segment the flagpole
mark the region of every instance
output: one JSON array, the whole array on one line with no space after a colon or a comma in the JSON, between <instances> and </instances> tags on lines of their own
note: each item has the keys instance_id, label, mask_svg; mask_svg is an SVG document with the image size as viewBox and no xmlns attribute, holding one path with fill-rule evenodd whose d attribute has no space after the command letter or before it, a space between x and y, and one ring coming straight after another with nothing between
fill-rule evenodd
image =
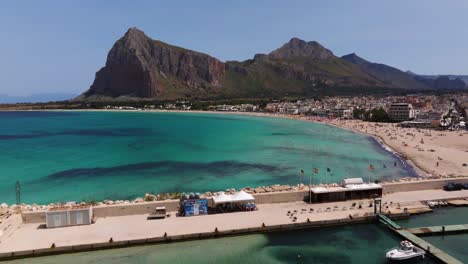
<instances>
[{"instance_id":1,"label":"flagpole","mask_svg":"<svg viewBox=\"0 0 468 264\"><path fill-rule=\"evenodd\" d=\"M311 204L311 196L312 190L311 192L312 178L312 174L311 174L309 180L309 204ZM311 173L313 173L313 169L312 171Z\"/></svg>"}]
</instances>

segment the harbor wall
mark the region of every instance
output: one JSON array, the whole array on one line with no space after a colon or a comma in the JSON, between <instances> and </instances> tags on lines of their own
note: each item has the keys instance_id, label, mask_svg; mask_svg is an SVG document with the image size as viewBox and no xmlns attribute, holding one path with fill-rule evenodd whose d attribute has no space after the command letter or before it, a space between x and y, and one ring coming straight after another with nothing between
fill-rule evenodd
<instances>
[{"instance_id":1,"label":"harbor wall","mask_svg":"<svg viewBox=\"0 0 468 264\"><path fill-rule=\"evenodd\" d=\"M450 182L457 183L468 183L468 177L461 177L463 178L443 179L432 179L417 181L405 182L385 183L381 184L383 188L383 194L398 192L403 192L423 190L436 189L442 189L444 185Z\"/></svg>"},{"instance_id":2,"label":"harbor wall","mask_svg":"<svg viewBox=\"0 0 468 264\"><path fill-rule=\"evenodd\" d=\"M93 206L93 216L98 218L105 217L112 217L128 215L144 214L148 214L155 211L155 207L161 206L165 206L167 211L178 211L179 200L165 200L163 201L146 202L127 204L109 205ZM277 192L253 194L257 204L282 203L298 201L303 201L308 193L307 191L285 191L283 192ZM45 210L40 210L42 211L26 212L22 213L22 217L23 223L46 223Z\"/></svg>"},{"instance_id":3,"label":"harbor wall","mask_svg":"<svg viewBox=\"0 0 468 264\"><path fill-rule=\"evenodd\" d=\"M129 215L143 214L147 214L155 212L155 208L161 206L165 206L167 211L177 211L179 204L179 200L163 200L165 201L144 202L140 203L126 204L113 205L109 205L93 206L93 215L96 217L111 217Z\"/></svg>"},{"instance_id":4,"label":"harbor wall","mask_svg":"<svg viewBox=\"0 0 468 264\"><path fill-rule=\"evenodd\" d=\"M109 217L140 214L148 214L154 211L156 206L165 206L168 211L178 211L179 200L165 200L163 201L159 201L127 204L109 205L93 206L94 217ZM381 184L383 188L383 194L387 194L397 192L403 192L433 189L442 189L444 185L449 182L460 183L468 183L468 177L463 178L445 179L435 179L416 181L407 182L385 183ZM257 204L261 204L280 203L304 201L308 195L308 190L293 191L289 191L262 193L253 194ZM45 211L36 211L32 212L23 212L22 217L23 223L45 223Z\"/></svg>"},{"instance_id":5,"label":"harbor wall","mask_svg":"<svg viewBox=\"0 0 468 264\"><path fill-rule=\"evenodd\" d=\"M159 206L165 206L167 211L177 211L179 204L179 200L166 200L162 201L158 201L137 203L125 204L111 205L107 205L93 206L93 216L98 218L103 217L111 217L129 215L144 214L148 214L155 211L155 208ZM22 213L22 219L23 223L46 223L45 209L40 211L26 212Z\"/></svg>"},{"instance_id":6,"label":"harbor wall","mask_svg":"<svg viewBox=\"0 0 468 264\"><path fill-rule=\"evenodd\" d=\"M257 204L261 204L282 203L290 202L303 201L308 195L308 191L306 190L302 190L298 191L291 191L275 192L267 193L251 194L254 196L256 205Z\"/></svg>"},{"instance_id":7,"label":"harbor wall","mask_svg":"<svg viewBox=\"0 0 468 264\"><path fill-rule=\"evenodd\" d=\"M214 230L211 232L196 233L181 235L170 236L170 234L164 237L153 237L138 239L84 244L80 244L69 246L59 246L48 248L11 252L0 253L0 260L16 259L49 255L80 252L114 248L118 248L142 245L193 240L209 239L247 234L272 232L311 228L327 227L371 222L375 220L375 216L363 216L352 219L348 218L329 220L324 220L311 222L291 223L279 225L266 226L262 226L251 228L224 230ZM393 214L391 217L400 218L408 217L408 214Z\"/></svg>"}]
</instances>

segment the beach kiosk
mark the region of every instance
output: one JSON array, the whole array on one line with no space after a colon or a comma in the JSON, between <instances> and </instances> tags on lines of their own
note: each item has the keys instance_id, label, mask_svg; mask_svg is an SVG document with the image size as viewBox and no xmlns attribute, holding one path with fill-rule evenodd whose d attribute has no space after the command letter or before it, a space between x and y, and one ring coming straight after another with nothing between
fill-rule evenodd
<instances>
[{"instance_id":1,"label":"beach kiosk","mask_svg":"<svg viewBox=\"0 0 468 264\"><path fill-rule=\"evenodd\" d=\"M78 205L76 206L71 206L57 207L49 209L46 213L46 227L49 228L62 227L80 225L85 225L92 224L93 220L92 213L92 207L88 205Z\"/></svg>"},{"instance_id":2,"label":"beach kiosk","mask_svg":"<svg viewBox=\"0 0 468 264\"><path fill-rule=\"evenodd\" d=\"M345 178L342 182L342 186L347 189L346 194L346 200L359 199L368 199L374 197L382 197L382 186L378 184L374 183L364 183L363 178Z\"/></svg>"},{"instance_id":3,"label":"beach kiosk","mask_svg":"<svg viewBox=\"0 0 468 264\"><path fill-rule=\"evenodd\" d=\"M317 203L334 202L350 200L363 199L367 199L375 197L382 197L382 186L378 184L374 183L365 183L362 178L346 178L341 181L341 186L321 186L315 187L310 189L310 196L305 197L305 201L309 201L313 203Z\"/></svg>"}]
</instances>

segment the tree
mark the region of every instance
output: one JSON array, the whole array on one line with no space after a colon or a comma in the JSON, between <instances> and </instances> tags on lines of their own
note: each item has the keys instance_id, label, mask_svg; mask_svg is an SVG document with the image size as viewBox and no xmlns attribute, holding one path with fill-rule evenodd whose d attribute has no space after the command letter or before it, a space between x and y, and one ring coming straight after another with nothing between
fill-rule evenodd
<instances>
[{"instance_id":1,"label":"tree","mask_svg":"<svg viewBox=\"0 0 468 264\"><path fill-rule=\"evenodd\" d=\"M380 109L372 109L368 118L369 118L368 121L375 122L389 122L390 120L390 119L387 113L383 108L378 108Z\"/></svg>"},{"instance_id":2,"label":"tree","mask_svg":"<svg viewBox=\"0 0 468 264\"><path fill-rule=\"evenodd\" d=\"M353 117L356 119L364 119L366 111L365 109L355 108L353 110Z\"/></svg>"}]
</instances>

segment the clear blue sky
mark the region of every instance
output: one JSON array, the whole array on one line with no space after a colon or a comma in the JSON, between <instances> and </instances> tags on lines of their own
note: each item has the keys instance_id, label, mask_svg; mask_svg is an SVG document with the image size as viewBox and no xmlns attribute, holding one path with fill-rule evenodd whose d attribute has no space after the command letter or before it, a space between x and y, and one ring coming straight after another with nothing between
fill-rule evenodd
<instances>
[{"instance_id":1,"label":"clear blue sky","mask_svg":"<svg viewBox=\"0 0 468 264\"><path fill-rule=\"evenodd\" d=\"M369 0L350 0L258 1L250 0L222 1L218 0L174 1L124 1L116 0L44 1L0 0L0 94L22 95L51 92L80 93L88 89L94 78L95 72L104 65L107 53L115 41L123 35L129 27L136 26L152 38L206 53L223 60L244 60L252 57L256 53L266 53L280 46L294 36L307 40L316 40L339 56L353 52L371 61L379 62L423 74L468 74L468 0L393 0L389 1Z\"/></svg>"}]
</instances>

